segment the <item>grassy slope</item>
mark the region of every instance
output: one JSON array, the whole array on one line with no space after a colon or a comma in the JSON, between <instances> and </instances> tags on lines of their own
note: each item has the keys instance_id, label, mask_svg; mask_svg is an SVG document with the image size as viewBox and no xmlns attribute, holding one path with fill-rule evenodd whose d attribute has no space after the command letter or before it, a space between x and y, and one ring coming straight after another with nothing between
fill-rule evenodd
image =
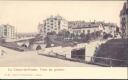
<instances>
[{"instance_id":1,"label":"grassy slope","mask_svg":"<svg viewBox=\"0 0 128 80\"><path fill-rule=\"evenodd\" d=\"M97 57L103 57L117 59L124 60L128 60L128 39L113 39L106 42L106 43L101 45L99 49L95 55Z\"/></svg>"}]
</instances>

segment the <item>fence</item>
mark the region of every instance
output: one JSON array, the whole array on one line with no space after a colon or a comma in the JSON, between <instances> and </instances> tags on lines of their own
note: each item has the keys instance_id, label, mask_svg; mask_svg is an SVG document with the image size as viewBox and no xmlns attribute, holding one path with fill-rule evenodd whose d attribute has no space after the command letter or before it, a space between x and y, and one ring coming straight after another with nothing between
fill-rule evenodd
<instances>
[{"instance_id":1,"label":"fence","mask_svg":"<svg viewBox=\"0 0 128 80\"><path fill-rule=\"evenodd\" d=\"M106 58L106 57L95 57L95 56L91 57L91 60L90 63L94 64L101 65L101 66L109 66L109 67L114 67L115 66L115 67L127 67L128 66L128 60L120 60L120 59ZM86 57L90 57L90 56L86 56ZM85 59L87 59L85 58ZM86 61L86 60L85 61Z\"/></svg>"}]
</instances>

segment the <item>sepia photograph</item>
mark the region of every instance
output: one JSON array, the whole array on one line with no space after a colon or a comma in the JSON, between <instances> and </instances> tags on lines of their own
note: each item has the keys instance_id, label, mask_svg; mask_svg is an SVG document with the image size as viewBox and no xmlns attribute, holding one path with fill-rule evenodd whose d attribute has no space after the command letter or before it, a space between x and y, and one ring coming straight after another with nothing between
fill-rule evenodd
<instances>
[{"instance_id":1,"label":"sepia photograph","mask_svg":"<svg viewBox=\"0 0 128 80\"><path fill-rule=\"evenodd\" d=\"M102 0L96 1L17 1L0 1L0 67L128 67L128 4L127 0L117 1L100 1Z\"/></svg>"}]
</instances>

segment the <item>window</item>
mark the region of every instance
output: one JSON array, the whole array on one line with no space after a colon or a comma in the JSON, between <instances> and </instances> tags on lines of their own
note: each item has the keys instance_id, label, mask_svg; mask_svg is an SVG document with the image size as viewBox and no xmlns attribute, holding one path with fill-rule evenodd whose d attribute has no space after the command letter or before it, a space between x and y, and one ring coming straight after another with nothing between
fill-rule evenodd
<instances>
[{"instance_id":1,"label":"window","mask_svg":"<svg viewBox=\"0 0 128 80\"><path fill-rule=\"evenodd\" d=\"M85 33L85 30L83 30L83 33Z\"/></svg>"},{"instance_id":2,"label":"window","mask_svg":"<svg viewBox=\"0 0 128 80\"><path fill-rule=\"evenodd\" d=\"M128 15L128 7L126 10L126 14Z\"/></svg>"},{"instance_id":3,"label":"window","mask_svg":"<svg viewBox=\"0 0 128 80\"><path fill-rule=\"evenodd\" d=\"M60 21L59 20L58 25L60 25Z\"/></svg>"},{"instance_id":4,"label":"window","mask_svg":"<svg viewBox=\"0 0 128 80\"><path fill-rule=\"evenodd\" d=\"M90 30L87 30L88 33L90 33Z\"/></svg>"},{"instance_id":5,"label":"window","mask_svg":"<svg viewBox=\"0 0 128 80\"><path fill-rule=\"evenodd\" d=\"M49 29L46 30L49 31Z\"/></svg>"},{"instance_id":6,"label":"window","mask_svg":"<svg viewBox=\"0 0 128 80\"><path fill-rule=\"evenodd\" d=\"M49 21L52 22L53 22L53 20Z\"/></svg>"},{"instance_id":7,"label":"window","mask_svg":"<svg viewBox=\"0 0 128 80\"><path fill-rule=\"evenodd\" d=\"M57 30L57 28L54 29Z\"/></svg>"},{"instance_id":8,"label":"window","mask_svg":"<svg viewBox=\"0 0 128 80\"><path fill-rule=\"evenodd\" d=\"M7 32L4 32L4 35L7 36Z\"/></svg>"},{"instance_id":9,"label":"window","mask_svg":"<svg viewBox=\"0 0 128 80\"><path fill-rule=\"evenodd\" d=\"M57 20L57 18L54 18L54 20Z\"/></svg>"},{"instance_id":10,"label":"window","mask_svg":"<svg viewBox=\"0 0 128 80\"><path fill-rule=\"evenodd\" d=\"M44 23L44 26L46 26L46 23Z\"/></svg>"}]
</instances>

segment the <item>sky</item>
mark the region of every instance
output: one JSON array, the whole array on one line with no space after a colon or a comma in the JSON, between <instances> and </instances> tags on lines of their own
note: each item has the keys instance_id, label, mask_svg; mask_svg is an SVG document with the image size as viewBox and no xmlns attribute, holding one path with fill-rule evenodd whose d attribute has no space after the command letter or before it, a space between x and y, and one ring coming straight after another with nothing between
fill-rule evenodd
<instances>
[{"instance_id":1,"label":"sky","mask_svg":"<svg viewBox=\"0 0 128 80\"><path fill-rule=\"evenodd\" d=\"M102 21L116 23L119 27L120 25L120 16L119 18L120 10L122 9L124 1L0 1L0 24L9 24L15 26L17 32L37 32L38 24L48 17L49 17L52 15L58 15L58 14L66 19L66 20L71 21L83 20L86 21L94 21L94 20L98 21Z\"/></svg>"}]
</instances>

